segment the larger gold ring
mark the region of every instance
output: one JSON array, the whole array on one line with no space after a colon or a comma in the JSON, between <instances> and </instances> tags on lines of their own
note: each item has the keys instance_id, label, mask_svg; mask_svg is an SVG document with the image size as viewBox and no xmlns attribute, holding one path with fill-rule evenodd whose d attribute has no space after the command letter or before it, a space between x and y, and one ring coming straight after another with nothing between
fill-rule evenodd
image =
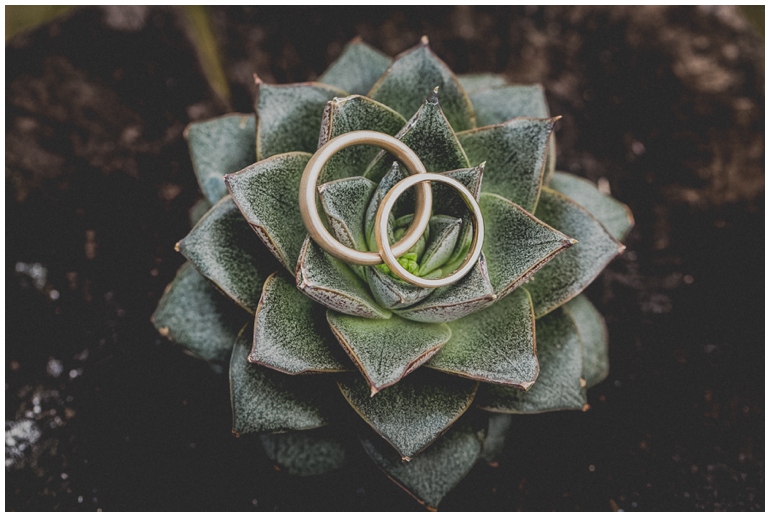
<instances>
[{"instance_id":1,"label":"larger gold ring","mask_svg":"<svg viewBox=\"0 0 770 517\"><path fill-rule=\"evenodd\" d=\"M405 281L418 286L428 288L436 288L453 283L465 276L474 266L482 250L484 231L483 217L479 206L473 194L460 182L450 177L434 173L427 173L408 177L397 183L385 196L377 212L374 225L375 237L380 254L390 269L400 278ZM398 261L396 255L389 245L388 236L388 223L389 215L398 197L411 187L421 182L427 185L430 181L434 181L447 184L457 190L472 213L474 220L474 235L471 247L471 252L459 268L446 277L435 279L422 278L408 272Z\"/></svg>"},{"instance_id":2,"label":"larger gold ring","mask_svg":"<svg viewBox=\"0 0 770 517\"><path fill-rule=\"evenodd\" d=\"M405 165L412 178L426 174L426 169L416 154L402 142L386 134L373 131L353 131L334 138L318 149L307 164L302 176L299 189L299 205L303 221L311 238L329 254L349 264L372 266L384 263L380 254L373 252L362 252L345 246L335 239L325 227L318 213L316 201L316 192L318 179L324 165L337 151L353 145L362 144L373 145L382 148L391 153ZM416 206L414 220L401 240L392 246L392 253L398 256L405 254L413 245L417 243L428 226L431 215L432 193L428 183L422 183L416 191Z\"/></svg>"}]
</instances>

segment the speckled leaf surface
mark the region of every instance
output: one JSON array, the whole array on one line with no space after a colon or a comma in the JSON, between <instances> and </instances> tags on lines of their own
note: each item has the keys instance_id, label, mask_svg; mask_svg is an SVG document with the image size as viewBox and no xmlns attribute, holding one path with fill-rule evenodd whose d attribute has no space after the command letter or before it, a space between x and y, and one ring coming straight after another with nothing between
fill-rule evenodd
<instances>
[{"instance_id":1,"label":"speckled leaf surface","mask_svg":"<svg viewBox=\"0 0 770 517\"><path fill-rule=\"evenodd\" d=\"M368 251L367 238L364 231L364 220L373 194L377 186L374 182L359 176L335 181L323 184L318 189L321 203L332 233L342 245L361 251ZM362 267L354 265L351 267L364 279L365 275Z\"/></svg>"},{"instance_id":2,"label":"speckled leaf surface","mask_svg":"<svg viewBox=\"0 0 770 517\"><path fill-rule=\"evenodd\" d=\"M464 277L456 283L435 289L429 297L407 309L396 311L400 316L408 320L427 322L449 322L471 314L485 307L495 299L494 290L490 282L484 254L482 253L474 268Z\"/></svg>"},{"instance_id":3,"label":"speckled leaf surface","mask_svg":"<svg viewBox=\"0 0 770 517\"><path fill-rule=\"evenodd\" d=\"M582 385L582 358L580 338L573 320L561 309L537 321L537 354L540 364L540 372L534 385L526 392L518 389L485 383L480 390L476 402L479 407L490 411L508 413L538 413L560 410L581 410L586 404L585 389Z\"/></svg>"},{"instance_id":4,"label":"speckled leaf surface","mask_svg":"<svg viewBox=\"0 0 770 517\"><path fill-rule=\"evenodd\" d=\"M449 171L469 167L470 163L456 135L445 116L439 103L439 95L443 99L443 93L431 92L424 102L396 137L412 149L417 155L425 166L427 171L438 172ZM383 151L379 153L364 175L377 183L390 170L393 159L392 155ZM479 163L484 160L479 160L474 163Z\"/></svg>"},{"instance_id":5,"label":"speckled leaf surface","mask_svg":"<svg viewBox=\"0 0 770 517\"><path fill-rule=\"evenodd\" d=\"M228 193L223 180L224 175L240 170L256 161L255 138L255 115L235 113L204 121L190 124L185 131L185 138L187 139L194 171L202 192L210 203L214 204Z\"/></svg>"},{"instance_id":6,"label":"speckled leaf surface","mask_svg":"<svg viewBox=\"0 0 770 517\"><path fill-rule=\"evenodd\" d=\"M372 428L394 447L401 457L412 458L443 434L469 407L477 390L478 383L465 380L420 368L420 371L371 397L368 385L361 378L340 380L338 384L341 391L350 404Z\"/></svg>"},{"instance_id":7,"label":"speckled leaf surface","mask_svg":"<svg viewBox=\"0 0 770 517\"><path fill-rule=\"evenodd\" d=\"M487 261L490 281L497 295L503 296L519 286L535 272L572 244L572 239L544 223L507 199L491 194L481 194L479 203L485 222L485 237L483 248Z\"/></svg>"},{"instance_id":8,"label":"speckled leaf surface","mask_svg":"<svg viewBox=\"0 0 770 517\"><path fill-rule=\"evenodd\" d=\"M433 182L431 185L433 196L434 213L439 214L455 216L463 216L470 213L462 198L452 186ZM477 202L481 191L482 180L486 164L482 163L474 167L448 171L441 174L456 180L463 184L474 196Z\"/></svg>"},{"instance_id":9,"label":"speckled leaf surface","mask_svg":"<svg viewBox=\"0 0 770 517\"><path fill-rule=\"evenodd\" d=\"M398 56L391 66L372 88L367 96L391 107L400 113L406 118L410 118L419 108L423 100L434 88L439 87L446 117L455 131L462 131L476 127L471 102L455 75L429 48L427 40L423 40L420 44ZM441 172L448 169L429 169Z\"/></svg>"},{"instance_id":10,"label":"speckled leaf surface","mask_svg":"<svg viewBox=\"0 0 770 517\"><path fill-rule=\"evenodd\" d=\"M449 329L444 323L421 323L404 320L395 315L387 320L378 320L358 318L328 310L327 319L335 336L364 376L370 386L366 393L375 392L397 383L432 356L451 336Z\"/></svg>"},{"instance_id":11,"label":"speckled leaf surface","mask_svg":"<svg viewBox=\"0 0 770 517\"><path fill-rule=\"evenodd\" d=\"M543 177L548 139L553 129L554 119L514 119L498 125L483 127L458 134L459 139L471 163L486 162L482 192L494 193L512 201L529 211L533 211L538 201Z\"/></svg>"},{"instance_id":12,"label":"speckled leaf surface","mask_svg":"<svg viewBox=\"0 0 770 517\"><path fill-rule=\"evenodd\" d=\"M226 363L232 350L233 343L239 331L250 319L249 315L220 292L189 263L185 263L179 270L175 278L166 289L152 317L153 324L162 335L183 346L194 355L208 361Z\"/></svg>"},{"instance_id":13,"label":"speckled leaf surface","mask_svg":"<svg viewBox=\"0 0 770 517\"><path fill-rule=\"evenodd\" d=\"M365 97L355 95L340 99L336 98L330 101L324 110L320 136L318 142L319 147L335 137L348 132L360 130L373 130L393 136L406 125L406 119L389 107ZM380 150L376 147L365 145L356 145L339 151L329 159L323 169L319 178L320 183L352 176L359 176L363 174L368 166Z\"/></svg>"},{"instance_id":14,"label":"speckled leaf surface","mask_svg":"<svg viewBox=\"0 0 770 517\"><path fill-rule=\"evenodd\" d=\"M481 455L486 462L493 463L499 454L503 451L507 436L508 431L511 426L513 418L510 414L497 413L490 415Z\"/></svg>"},{"instance_id":15,"label":"speckled leaf surface","mask_svg":"<svg viewBox=\"0 0 770 517\"><path fill-rule=\"evenodd\" d=\"M211 209L212 205L208 200L204 199L200 199L196 201L189 211L189 218L191 226L195 226L206 213Z\"/></svg>"},{"instance_id":16,"label":"speckled leaf surface","mask_svg":"<svg viewBox=\"0 0 770 517\"><path fill-rule=\"evenodd\" d=\"M298 374L312 372L334 372L350 370L354 367L339 347L325 320L325 308L311 300L297 289L293 280L288 280L281 274L277 273L270 276L265 283L255 319L255 329L252 349L248 358L249 362L256 363L290 374Z\"/></svg>"},{"instance_id":17,"label":"speckled leaf surface","mask_svg":"<svg viewBox=\"0 0 770 517\"><path fill-rule=\"evenodd\" d=\"M375 267L366 267L365 271L367 280L372 294L379 305L389 310L395 310L409 307L423 300L429 296L434 289L419 287L395 278Z\"/></svg>"},{"instance_id":18,"label":"speckled leaf surface","mask_svg":"<svg viewBox=\"0 0 770 517\"><path fill-rule=\"evenodd\" d=\"M213 282L226 294L241 306L253 313L256 309L264 280L279 267L274 258L267 252L251 230L232 199L228 196L217 203L178 245L179 250L198 270L202 274Z\"/></svg>"},{"instance_id":19,"label":"speckled leaf surface","mask_svg":"<svg viewBox=\"0 0 770 517\"><path fill-rule=\"evenodd\" d=\"M299 83L283 85L269 85L260 81L257 85L257 99L255 105L257 116L256 151L258 160L262 160L278 154L300 151L312 153L316 150L323 112L327 102L334 97L346 97L347 93L337 88L319 83Z\"/></svg>"},{"instance_id":20,"label":"speckled leaf surface","mask_svg":"<svg viewBox=\"0 0 770 517\"><path fill-rule=\"evenodd\" d=\"M392 59L357 38L346 45L339 56L319 78L319 82L331 85L348 92L355 94L366 94L392 63Z\"/></svg>"},{"instance_id":21,"label":"speckled leaf surface","mask_svg":"<svg viewBox=\"0 0 770 517\"><path fill-rule=\"evenodd\" d=\"M490 383L494 383L527 389L534 383L539 371L535 341L535 321L530 298L526 290L520 289L484 310L458 320L449 323L452 334L451 338L438 353L431 358L427 365L432 368L453 374Z\"/></svg>"},{"instance_id":22,"label":"speckled leaf surface","mask_svg":"<svg viewBox=\"0 0 770 517\"><path fill-rule=\"evenodd\" d=\"M297 269L297 288L310 298L323 305L339 312L353 316L364 318L384 319L389 318L391 313L378 305L363 282L347 264L327 254L313 241L307 237L300 254Z\"/></svg>"},{"instance_id":23,"label":"speckled leaf surface","mask_svg":"<svg viewBox=\"0 0 770 517\"><path fill-rule=\"evenodd\" d=\"M534 85L511 85L499 86L475 91L469 95L474 109L479 127L499 124L517 117L548 118L550 114L542 85L536 84Z\"/></svg>"},{"instance_id":24,"label":"speckled leaf surface","mask_svg":"<svg viewBox=\"0 0 770 517\"><path fill-rule=\"evenodd\" d=\"M626 205L601 192L595 184L584 178L568 173L556 171L550 182L550 188L560 192L579 204L600 221L614 238L620 241L624 239L628 232L634 225L633 215Z\"/></svg>"},{"instance_id":25,"label":"speckled leaf surface","mask_svg":"<svg viewBox=\"0 0 770 517\"><path fill-rule=\"evenodd\" d=\"M486 73L478 73L476 74L464 74L458 75L458 79L461 85L469 95L477 91L496 87L505 86L507 82L504 76L498 74Z\"/></svg>"},{"instance_id":26,"label":"speckled leaf surface","mask_svg":"<svg viewBox=\"0 0 770 517\"><path fill-rule=\"evenodd\" d=\"M305 153L288 153L261 161L237 173L225 176L226 184L244 217L260 237L267 247L293 275L298 257L307 232L301 217L298 202L299 183L305 167L312 155Z\"/></svg>"},{"instance_id":27,"label":"speckled leaf surface","mask_svg":"<svg viewBox=\"0 0 770 517\"><path fill-rule=\"evenodd\" d=\"M465 425L450 430L425 451L407 462L401 460L388 449L368 438L362 438L363 447L375 463L395 482L409 493L418 501L430 509L436 509L441 501L463 477L468 474L481 454L482 440L470 426Z\"/></svg>"},{"instance_id":28,"label":"speckled leaf surface","mask_svg":"<svg viewBox=\"0 0 770 517\"><path fill-rule=\"evenodd\" d=\"M326 432L321 433L312 430L260 435L260 440L267 455L274 463L276 467L290 475L309 476L325 474L340 469L346 462L346 450L343 443Z\"/></svg>"},{"instance_id":29,"label":"speckled leaf surface","mask_svg":"<svg viewBox=\"0 0 770 517\"><path fill-rule=\"evenodd\" d=\"M253 325L249 325L241 331L235 342L230 363L230 383L233 414L233 432L240 435L255 432L275 432L289 430L302 430L320 427L328 423L325 406L334 394L328 388L326 377L315 376L291 376L260 365L249 363L247 359L252 345Z\"/></svg>"},{"instance_id":30,"label":"speckled leaf surface","mask_svg":"<svg viewBox=\"0 0 770 517\"><path fill-rule=\"evenodd\" d=\"M462 219L443 215L435 215L431 217L429 224L430 228L429 237L420 263L420 267L416 274L423 277L434 271L446 263L447 259L452 255L461 232Z\"/></svg>"},{"instance_id":31,"label":"speckled leaf surface","mask_svg":"<svg viewBox=\"0 0 770 517\"><path fill-rule=\"evenodd\" d=\"M582 345L583 371L583 376L586 381L587 389L603 381L609 375L609 344L607 327L604 318L585 295L579 295L563 306L564 311L572 318L577 328Z\"/></svg>"},{"instance_id":32,"label":"speckled leaf surface","mask_svg":"<svg viewBox=\"0 0 770 517\"><path fill-rule=\"evenodd\" d=\"M533 277L527 288L532 295L536 317L541 317L578 295L583 289L589 285L611 260L623 250L624 246L614 239L600 222L579 205L562 194L545 187L536 215L545 222L577 239L578 243L556 257Z\"/></svg>"}]
</instances>

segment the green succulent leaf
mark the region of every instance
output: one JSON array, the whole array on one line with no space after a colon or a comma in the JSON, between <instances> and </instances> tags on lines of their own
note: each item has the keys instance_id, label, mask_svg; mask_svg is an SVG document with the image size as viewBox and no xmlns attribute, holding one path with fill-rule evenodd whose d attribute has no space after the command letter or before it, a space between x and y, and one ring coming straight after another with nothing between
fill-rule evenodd
<instances>
[{"instance_id":1,"label":"green succulent leaf","mask_svg":"<svg viewBox=\"0 0 770 517\"><path fill-rule=\"evenodd\" d=\"M231 352L233 343L239 331L249 320L247 313L215 289L206 278L200 275L190 263L185 263L179 270L175 278L166 289L152 317L153 324L162 335L183 346L192 354L205 360L215 362L226 362Z\"/></svg>"},{"instance_id":2,"label":"green succulent leaf","mask_svg":"<svg viewBox=\"0 0 770 517\"><path fill-rule=\"evenodd\" d=\"M460 217L471 214L462 198L453 187L445 184L437 183L431 183L432 188L434 213ZM485 168L485 162L474 167L454 170L441 173L441 174L456 180L463 184L474 196L477 202L481 191L482 179ZM413 192L409 192L413 196Z\"/></svg>"},{"instance_id":3,"label":"green succulent leaf","mask_svg":"<svg viewBox=\"0 0 770 517\"><path fill-rule=\"evenodd\" d=\"M275 463L276 467L290 475L311 476L329 473L343 467L346 461L346 449L342 442L328 433L313 430L260 435L260 438L264 449L269 458Z\"/></svg>"},{"instance_id":4,"label":"green succulent leaf","mask_svg":"<svg viewBox=\"0 0 770 517\"><path fill-rule=\"evenodd\" d=\"M533 277L527 288L532 295L536 317L541 317L575 297L592 282L610 261L623 250L624 246L612 237L601 223L582 207L562 194L548 188L544 188L536 215L546 223L565 232L578 240L578 243L556 257Z\"/></svg>"},{"instance_id":5,"label":"green succulent leaf","mask_svg":"<svg viewBox=\"0 0 770 517\"><path fill-rule=\"evenodd\" d=\"M538 201L543 177L548 141L556 119L536 119L518 118L496 125L483 127L458 134L458 138L471 162L475 163L486 162L482 192L497 194L516 203L528 211L534 211Z\"/></svg>"},{"instance_id":6,"label":"green succulent leaf","mask_svg":"<svg viewBox=\"0 0 770 517\"><path fill-rule=\"evenodd\" d=\"M433 215L430 220L430 235L420 262L420 266L416 274L423 277L434 271L446 263L453 253L461 233L462 219L443 215Z\"/></svg>"},{"instance_id":7,"label":"green succulent leaf","mask_svg":"<svg viewBox=\"0 0 770 517\"><path fill-rule=\"evenodd\" d=\"M233 414L233 432L238 435L257 432L275 432L289 430L302 430L320 427L328 423L328 410L325 405L333 396L325 376L296 376L288 375L260 365L249 363L247 359L252 345L253 325L247 325L236 338L230 362L230 383Z\"/></svg>"},{"instance_id":8,"label":"green succulent leaf","mask_svg":"<svg viewBox=\"0 0 770 517\"><path fill-rule=\"evenodd\" d=\"M340 55L319 78L319 82L331 85L354 94L366 94L392 63L392 59L363 42L360 38L356 38L345 46Z\"/></svg>"},{"instance_id":9,"label":"green succulent leaf","mask_svg":"<svg viewBox=\"0 0 770 517\"><path fill-rule=\"evenodd\" d=\"M393 277L388 273L384 272L378 267L367 267L365 270L368 284L372 294L379 305L387 309L392 310L403 309L412 306L428 297L434 290L429 288L425 288L414 285Z\"/></svg>"},{"instance_id":10,"label":"green succulent leaf","mask_svg":"<svg viewBox=\"0 0 770 517\"><path fill-rule=\"evenodd\" d=\"M569 173L557 172L553 175L549 187L563 194L579 204L600 221L615 239L622 241L634 224L633 216L630 210L626 205L603 193L592 182Z\"/></svg>"},{"instance_id":11,"label":"green succulent leaf","mask_svg":"<svg viewBox=\"0 0 770 517\"><path fill-rule=\"evenodd\" d=\"M582 356L580 339L574 321L564 311L559 310L537 321L537 354L540 365L540 372L536 381L528 391L498 385L486 384L480 389L476 404L481 408L489 411L507 413L539 413L560 410L582 410L587 402L582 376Z\"/></svg>"},{"instance_id":12,"label":"green succulent leaf","mask_svg":"<svg viewBox=\"0 0 770 517\"><path fill-rule=\"evenodd\" d=\"M237 303L252 313L256 310L262 285L267 277L279 267L275 260L264 249L254 235L231 198L227 196L217 203L199 222L183 240L178 243L178 249L200 272Z\"/></svg>"},{"instance_id":13,"label":"green succulent leaf","mask_svg":"<svg viewBox=\"0 0 770 517\"><path fill-rule=\"evenodd\" d=\"M509 414L497 413L490 415L485 439L481 456L490 464L494 462L496 457L503 451L508 431L511 426L513 417Z\"/></svg>"},{"instance_id":14,"label":"green succulent leaf","mask_svg":"<svg viewBox=\"0 0 770 517\"><path fill-rule=\"evenodd\" d=\"M402 461L390 450L367 438L361 440L365 451L385 474L410 494L419 502L429 508L435 510L445 495L449 493L460 480L468 474L481 454L482 442L478 434L468 425L453 427L433 445L424 452L409 461Z\"/></svg>"},{"instance_id":15,"label":"green succulent leaf","mask_svg":"<svg viewBox=\"0 0 770 517\"><path fill-rule=\"evenodd\" d=\"M476 127L472 106L468 97L457 78L441 59L436 56L429 47L427 38L423 38L421 43L398 56L391 66L372 88L367 96L391 107L407 118L411 117L418 109L426 95L438 87L442 93L443 104L447 119L455 131L462 131ZM428 170L444 171L449 169L433 169L428 166Z\"/></svg>"},{"instance_id":16,"label":"green succulent leaf","mask_svg":"<svg viewBox=\"0 0 770 517\"><path fill-rule=\"evenodd\" d=\"M530 298L524 289L520 289L486 309L449 323L453 336L427 364L429 367L449 373L489 383L500 384L527 389L535 382L539 370L535 344L535 321Z\"/></svg>"},{"instance_id":17,"label":"green succulent leaf","mask_svg":"<svg viewBox=\"0 0 770 517\"><path fill-rule=\"evenodd\" d=\"M255 115L235 113L201 122L189 124L184 133L187 140L194 170L202 192L212 206L228 193L223 180L224 175L240 170L256 161L255 142Z\"/></svg>"},{"instance_id":18,"label":"green succulent leaf","mask_svg":"<svg viewBox=\"0 0 770 517\"><path fill-rule=\"evenodd\" d=\"M517 117L546 118L550 116L544 91L542 85L537 84L533 85L507 85L478 90L469 95L476 114L478 126L487 126L502 123Z\"/></svg>"},{"instance_id":19,"label":"green succulent leaf","mask_svg":"<svg viewBox=\"0 0 770 517\"><path fill-rule=\"evenodd\" d=\"M445 324L434 324L413 322L394 316L387 320L364 319L338 313L330 310L327 314L327 319L335 336L367 380L373 393L398 382L430 358L445 343L449 340L451 333Z\"/></svg>"},{"instance_id":20,"label":"green succulent leaf","mask_svg":"<svg viewBox=\"0 0 770 517\"><path fill-rule=\"evenodd\" d=\"M307 234L298 205L299 185L305 167L311 156L309 153L288 153L263 160L237 173L226 175L225 180L235 202L245 218L267 247L293 275L301 248Z\"/></svg>"},{"instance_id":21,"label":"green succulent leaf","mask_svg":"<svg viewBox=\"0 0 770 517\"><path fill-rule=\"evenodd\" d=\"M406 124L406 120L399 114L390 108L369 98L358 95L354 95L343 99L336 98L330 101L324 110L320 136L318 142L319 148L333 138L345 133L360 130L373 130L393 136ZM329 159L323 169L319 178L320 183L348 177L361 176L380 150L376 147L365 145L356 145L339 151Z\"/></svg>"},{"instance_id":22,"label":"green succulent leaf","mask_svg":"<svg viewBox=\"0 0 770 517\"><path fill-rule=\"evenodd\" d=\"M450 322L471 314L490 304L495 298L494 290L490 282L485 257L482 253L474 268L464 277L456 283L435 289L426 299L407 309L398 310L397 313L403 318L420 322Z\"/></svg>"},{"instance_id":23,"label":"green succulent leaf","mask_svg":"<svg viewBox=\"0 0 770 517\"><path fill-rule=\"evenodd\" d=\"M367 383L359 378L352 378L339 381L340 390L349 403L371 427L395 448L401 456L406 459L414 457L444 433L470 406L479 384L428 370L424 368L371 397Z\"/></svg>"},{"instance_id":24,"label":"green succulent leaf","mask_svg":"<svg viewBox=\"0 0 770 517\"><path fill-rule=\"evenodd\" d=\"M420 159L428 171L448 171L469 167L469 161L456 135L439 105L439 94L434 90L395 137L400 140L414 151ZM363 175L377 183L389 171L394 160L391 154L381 151ZM476 163L483 161L479 159Z\"/></svg>"},{"instance_id":25,"label":"green succulent leaf","mask_svg":"<svg viewBox=\"0 0 770 517\"><path fill-rule=\"evenodd\" d=\"M385 319L390 318L391 313L378 305L363 282L354 272L350 266L326 253L313 241L308 236L300 254L297 269L297 288L310 298L323 305L342 313L361 318Z\"/></svg>"},{"instance_id":26,"label":"green succulent leaf","mask_svg":"<svg viewBox=\"0 0 770 517\"><path fill-rule=\"evenodd\" d=\"M252 363L257 363L290 374L297 374L313 372L335 372L351 370L353 366L339 348L325 321L325 308L301 293L293 283L277 273L269 277L265 283L255 319L255 329L253 347L248 359Z\"/></svg>"},{"instance_id":27,"label":"green succulent leaf","mask_svg":"<svg viewBox=\"0 0 770 517\"><path fill-rule=\"evenodd\" d=\"M577 328L582 345L583 371L583 376L586 381L586 387L589 388L603 381L609 375L609 366L608 331L603 317L585 295L579 295L563 306L564 310L573 320Z\"/></svg>"},{"instance_id":28,"label":"green succulent leaf","mask_svg":"<svg viewBox=\"0 0 770 517\"><path fill-rule=\"evenodd\" d=\"M504 86L508 83L504 76L498 74L486 73L479 73L475 74L466 74L458 75L458 79L461 85L469 96L477 91Z\"/></svg>"},{"instance_id":29,"label":"green succulent leaf","mask_svg":"<svg viewBox=\"0 0 770 517\"><path fill-rule=\"evenodd\" d=\"M211 209L212 205L207 199L200 199L189 209L189 217L191 226L195 226L206 213Z\"/></svg>"},{"instance_id":30,"label":"green succulent leaf","mask_svg":"<svg viewBox=\"0 0 770 517\"><path fill-rule=\"evenodd\" d=\"M504 296L520 285L548 262L573 244L573 240L541 221L510 201L494 194L481 194L479 203L485 222L485 234L483 250L486 255L490 281L498 297Z\"/></svg>"},{"instance_id":31,"label":"green succulent leaf","mask_svg":"<svg viewBox=\"0 0 770 517\"><path fill-rule=\"evenodd\" d=\"M271 85L257 81L257 99L255 103L257 118L256 147L257 160L262 160L279 154L300 151L312 153L316 150L323 112L328 101L335 97L346 97L347 93L334 87L319 83L299 83L283 85Z\"/></svg>"}]
</instances>

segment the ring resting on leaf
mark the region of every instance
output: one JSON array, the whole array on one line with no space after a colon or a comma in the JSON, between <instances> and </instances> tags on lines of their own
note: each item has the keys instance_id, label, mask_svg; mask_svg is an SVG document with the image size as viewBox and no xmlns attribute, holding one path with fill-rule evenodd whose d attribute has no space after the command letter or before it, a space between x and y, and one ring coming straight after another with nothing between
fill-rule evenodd
<instances>
[{"instance_id":1,"label":"ring resting on leaf","mask_svg":"<svg viewBox=\"0 0 770 517\"><path fill-rule=\"evenodd\" d=\"M401 279L418 287L435 288L454 283L468 273L479 257L483 243L484 227L481 210L473 195L462 183L446 176L434 173L428 173L418 156L404 143L389 135L374 131L353 131L334 138L318 149L306 165L301 178L299 190L299 205L302 218L310 236L321 248L334 257L352 265L374 266L384 263ZM336 152L353 145L374 145L392 153L406 168L410 175L395 185L385 196L377 212L374 228L378 253L359 251L345 246L332 236L323 223L318 212L316 194L318 180L325 164ZM446 277L434 279L421 278L407 271L396 259L408 252L419 240L428 226L432 211L432 194L430 186L431 180L446 184L456 189L474 216L474 235L470 253L459 268ZM413 186L417 186L415 216L408 230L398 242L391 246L388 240L388 219L398 197Z\"/></svg>"}]
</instances>

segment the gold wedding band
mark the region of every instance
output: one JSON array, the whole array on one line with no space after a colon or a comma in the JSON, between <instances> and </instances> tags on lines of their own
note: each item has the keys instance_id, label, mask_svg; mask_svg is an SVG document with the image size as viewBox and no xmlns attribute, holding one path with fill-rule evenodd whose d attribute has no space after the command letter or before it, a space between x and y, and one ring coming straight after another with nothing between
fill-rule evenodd
<instances>
[{"instance_id":1,"label":"gold wedding band","mask_svg":"<svg viewBox=\"0 0 770 517\"><path fill-rule=\"evenodd\" d=\"M390 269L401 279L412 284L426 288L435 288L450 284L455 282L467 274L474 266L482 250L484 231L483 217L479 206L473 194L460 182L450 177L434 173L425 173L407 177L396 184L385 196L377 211L374 228L376 241L381 256ZM459 268L446 277L435 279L428 279L419 277L408 272L397 260L398 255L388 242L388 221L389 215L398 197L408 189L417 184L428 185L432 181L446 184L456 189L474 216L474 235L471 248L471 252Z\"/></svg>"},{"instance_id":2,"label":"gold wedding band","mask_svg":"<svg viewBox=\"0 0 770 517\"><path fill-rule=\"evenodd\" d=\"M379 147L393 154L406 168L413 178L427 173L425 167L415 153L403 143L392 136L374 131L353 131L333 138L320 148L315 153L307 164L302 176L299 189L299 205L303 221L311 238L329 254L349 264L373 266L384 262L380 254L373 252L363 252L344 246L329 233L319 215L316 202L316 192L318 179L324 165L337 151L353 145L366 144ZM392 255L401 256L417 243L428 226L431 215L432 195L429 183L421 183L416 192L416 206L414 220L401 240L387 249Z\"/></svg>"}]
</instances>

